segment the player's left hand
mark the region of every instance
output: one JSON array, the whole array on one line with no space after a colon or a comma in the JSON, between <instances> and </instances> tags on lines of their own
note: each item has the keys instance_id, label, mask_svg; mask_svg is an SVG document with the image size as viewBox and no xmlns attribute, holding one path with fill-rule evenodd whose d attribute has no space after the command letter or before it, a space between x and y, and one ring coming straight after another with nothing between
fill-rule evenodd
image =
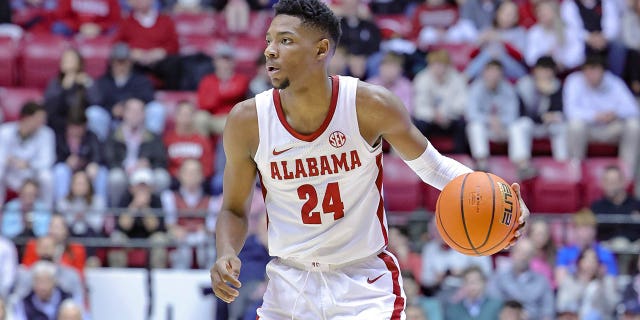
<instances>
[{"instance_id":1,"label":"player's left hand","mask_svg":"<svg viewBox=\"0 0 640 320\"><path fill-rule=\"evenodd\" d=\"M504 249L510 249L517 241L519 237L523 234L525 226L526 226L526 222L530 215L530 212L528 208L521 197L520 186L518 183L513 183L511 186L516 193L517 194L520 206L520 212L519 225L515 233L515 235L508 246Z\"/></svg>"}]
</instances>

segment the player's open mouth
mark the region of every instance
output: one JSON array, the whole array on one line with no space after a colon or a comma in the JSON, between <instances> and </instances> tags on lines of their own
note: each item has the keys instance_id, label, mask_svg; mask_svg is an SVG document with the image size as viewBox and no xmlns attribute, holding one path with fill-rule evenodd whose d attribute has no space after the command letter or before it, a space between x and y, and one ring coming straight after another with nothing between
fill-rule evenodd
<instances>
[{"instance_id":1,"label":"player's open mouth","mask_svg":"<svg viewBox=\"0 0 640 320\"><path fill-rule=\"evenodd\" d=\"M279 71L280 69L276 67L271 66L267 66L267 68L266 68L268 73L274 73Z\"/></svg>"}]
</instances>

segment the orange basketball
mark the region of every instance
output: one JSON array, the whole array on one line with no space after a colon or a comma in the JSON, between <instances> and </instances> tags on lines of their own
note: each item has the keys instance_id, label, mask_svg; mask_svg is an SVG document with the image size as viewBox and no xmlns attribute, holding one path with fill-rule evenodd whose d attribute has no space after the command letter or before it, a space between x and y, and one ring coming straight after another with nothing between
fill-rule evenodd
<instances>
[{"instance_id":1,"label":"orange basketball","mask_svg":"<svg viewBox=\"0 0 640 320\"><path fill-rule=\"evenodd\" d=\"M466 255L480 256L491 255L503 250L510 242L517 228L521 212L517 195L510 185L501 178L493 174L478 171L460 176L454 179L447 184L438 197L435 219L438 230L444 241L452 248Z\"/></svg>"}]
</instances>

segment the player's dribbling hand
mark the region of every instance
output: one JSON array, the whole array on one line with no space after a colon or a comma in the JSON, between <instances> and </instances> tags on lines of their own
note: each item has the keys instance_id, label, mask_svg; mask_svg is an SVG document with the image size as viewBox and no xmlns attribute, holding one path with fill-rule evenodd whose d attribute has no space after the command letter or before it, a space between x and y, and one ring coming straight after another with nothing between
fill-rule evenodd
<instances>
[{"instance_id":1,"label":"player's dribbling hand","mask_svg":"<svg viewBox=\"0 0 640 320\"><path fill-rule=\"evenodd\" d=\"M526 222L529 217L530 213L528 208L522 199L520 189L519 183L513 183L512 188L516 193L518 197L521 212L519 220L519 226L516 231L514 236L509 245L504 249L508 249L512 247L523 233Z\"/></svg>"},{"instance_id":2,"label":"player's dribbling hand","mask_svg":"<svg viewBox=\"0 0 640 320\"><path fill-rule=\"evenodd\" d=\"M236 289L242 286L238 278L241 266L241 260L236 256L220 256L210 271L210 273L212 288L216 296L225 302L229 303L235 300L239 293Z\"/></svg>"}]
</instances>

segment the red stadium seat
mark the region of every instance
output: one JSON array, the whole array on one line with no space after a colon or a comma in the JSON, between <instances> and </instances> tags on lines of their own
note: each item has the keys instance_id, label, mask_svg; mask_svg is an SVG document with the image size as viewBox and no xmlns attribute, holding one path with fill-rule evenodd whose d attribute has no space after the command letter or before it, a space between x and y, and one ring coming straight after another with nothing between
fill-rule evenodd
<instances>
[{"instance_id":1,"label":"red stadium seat","mask_svg":"<svg viewBox=\"0 0 640 320\"><path fill-rule=\"evenodd\" d=\"M449 54L451 59L452 65L456 67L460 71L464 70L467 65L471 60L471 56L473 52L477 49L476 45L469 43L440 43L431 45L427 48L422 48L428 51L441 50L446 50Z\"/></svg>"},{"instance_id":2,"label":"red stadium seat","mask_svg":"<svg viewBox=\"0 0 640 320\"><path fill-rule=\"evenodd\" d=\"M0 51L0 86L12 86L16 84L16 69L17 61L19 50L18 42L8 37L0 37L0 48L2 48Z\"/></svg>"},{"instance_id":3,"label":"red stadium seat","mask_svg":"<svg viewBox=\"0 0 640 320\"><path fill-rule=\"evenodd\" d=\"M578 210L581 205L581 171L579 167L574 167L568 162L559 162L547 157L541 157L539 158L534 158L532 162L538 172L538 176L533 184L531 199L527 204L532 212L555 213L572 213Z\"/></svg>"},{"instance_id":4,"label":"red stadium seat","mask_svg":"<svg viewBox=\"0 0 640 320\"><path fill-rule=\"evenodd\" d=\"M406 17L408 16L401 14L396 15L377 15L374 17L374 21L381 31L382 35L384 39L389 39L395 37L407 38L411 35L412 27L411 20Z\"/></svg>"},{"instance_id":5,"label":"red stadium seat","mask_svg":"<svg viewBox=\"0 0 640 320\"><path fill-rule=\"evenodd\" d=\"M407 213L417 209L420 205L420 188L421 180L417 176L404 162L400 157L390 154L386 154L383 159L384 200L386 209L393 212L403 213Z\"/></svg>"},{"instance_id":6,"label":"red stadium seat","mask_svg":"<svg viewBox=\"0 0 640 320\"><path fill-rule=\"evenodd\" d=\"M185 100L193 102L197 107L197 93L190 91L158 91L155 95L155 99L164 106L167 112L166 123L165 131L170 129L174 127L175 122L175 118L176 108L178 103Z\"/></svg>"},{"instance_id":7,"label":"red stadium seat","mask_svg":"<svg viewBox=\"0 0 640 320\"><path fill-rule=\"evenodd\" d=\"M59 61L63 52L69 45L67 41L62 37L46 34L30 34L24 37L22 52L22 57L21 84L26 87L44 88L52 77L56 75L59 69Z\"/></svg>"},{"instance_id":8,"label":"red stadium seat","mask_svg":"<svg viewBox=\"0 0 640 320\"><path fill-rule=\"evenodd\" d=\"M224 42L221 38L217 38L213 36L205 36L195 35L193 36L184 36L180 37L180 53L183 55L189 55L199 53L203 53L208 55L213 56L217 47L218 43Z\"/></svg>"},{"instance_id":9,"label":"red stadium seat","mask_svg":"<svg viewBox=\"0 0 640 320\"><path fill-rule=\"evenodd\" d=\"M176 26L176 30L179 36L212 36L217 28L215 14L212 12L200 12L198 13L185 13L175 14L173 17Z\"/></svg>"},{"instance_id":10,"label":"red stadium seat","mask_svg":"<svg viewBox=\"0 0 640 320\"><path fill-rule=\"evenodd\" d=\"M252 38L262 44L264 44L265 35L270 23L272 19L272 13L265 10L263 11L253 11L250 13L248 29L245 32L235 33L228 30L227 26L226 17L222 14L217 15L216 30L216 34L221 37L232 37L239 36Z\"/></svg>"},{"instance_id":11,"label":"red stadium seat","mask_svg":"<svg viewBox=\"0 0 640 320\"><path fill-rule=\"evenodd\" d=\"M0 110L2 110L4 117L4 121L8 122L18 120L20 111L24 103L32 101L42 102L43 94L40 90L32 88L0 88L0 105Z\"/></svg>"},{"instance_id":12,"label":"red stadium seat","mask_svg":"<svg viewBox=\"0 0 640 320\"><path fill-rule=\"evenodd\" d=\"M421 182L421 186L423 197L422 196L423 201L422 203L425 209L431 211L435 211L436 205L437 200L440 193L439 190L425 183ZM463 154L457 154L453 155L448 155L448 156L469 167L473 169L474 163L470 156Z\"/></svg>"},{"instance_id":13,"label":"red stadium seat","mask_svg":"<svg viewBox=\"0 0 640 320\"><path fill-rule=\"evenodd\" d=\"M633 173L629 172L625 168L624 164L617 158L601 158L587 158L583 163L583 179L582 179L584 190L584 200L583 205L588 208L592 202L602 197L603 194L600 185L600 179L603 172L606 167L612 165L617 165L622 169L625 181L630 190L631 189L633 178Z\"/></svg>"},{"instance_id":14,"label":"red stadium seat","mask_svg":"<svg viewBox=\"0 0 640 320\"><path fill-rule=\"evenodd\" d=\"M91 39L85 38L76 38L74 45L83 57L84 60L85 70L89 75L95 79L101 76L106 72L109 58L114 39L111 37L99 37Z\"/></svg>"},{"instance_id":15,"label":"red stadium seat","mask_svg":"<svg viewBox=\"0 0 640 320\"><path fill-rule=\"evenodd\" d=\"M265 49L265 42L249 37L237 37L232 43L236 51L235 59L236 63L236 71L252 77L256 71L256 61L263 53Z\"/></svg>"}]
</instances>

